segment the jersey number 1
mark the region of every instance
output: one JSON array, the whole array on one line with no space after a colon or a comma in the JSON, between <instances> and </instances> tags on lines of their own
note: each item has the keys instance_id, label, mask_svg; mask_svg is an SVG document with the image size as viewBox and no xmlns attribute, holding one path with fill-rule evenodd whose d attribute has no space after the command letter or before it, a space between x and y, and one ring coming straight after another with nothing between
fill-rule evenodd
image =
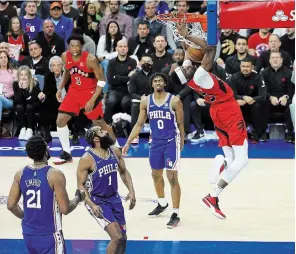
<instances>
[{"instance_id":1,"label":"jersey number 1","mask_svg":"<svg viewBox=\"0 0 296 254\"><path fill-rule=\"evenodd\" d=\"M27 208L34 208L41 209L41 199L40 190L36 191L36 192L33 190L27 190L26 195L31 195L31 196L27 201ZM35 199L36 197L36 201Z\"/></svg>"},{"instance_id":2,"label":"jersey number 1","mask_svg":"<svg viewBox=\"0 0 296 254\"><path fill-rule=\"evenodd\" d=\"M112 179L110 174L109 179L109 185L108 183L109 187L112 183Z\"/></svg>"}]
</instances>

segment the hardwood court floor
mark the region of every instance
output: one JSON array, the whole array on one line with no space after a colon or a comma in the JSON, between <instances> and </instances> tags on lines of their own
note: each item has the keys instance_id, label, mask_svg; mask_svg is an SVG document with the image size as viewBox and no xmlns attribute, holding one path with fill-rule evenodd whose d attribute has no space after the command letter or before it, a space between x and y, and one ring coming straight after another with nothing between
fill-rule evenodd
<instances>
[{"instance_id":1,"label":"hardwood court floor","mask_svg":"<svg viewBox=\"0 0 296 254\"><path fill-rule=\"evenodd\" d=\"M151 240L167 240L246 241L294 241L295 212L294 207L294 159L250 159L249 164L220 196L220 207L227 217L225 221L219 220L199 205L199 200L215 187L207 182L207 170L211 165L213 159L182 159L181 163L180 180L182 191L180 214L181 219L180 226L174 230L170 230L165 227L170 215L170 210L162 217L151 219L146 216L156 205L156 198L150 172L148 159L138 158L126 158L127 167L130 171L133 179L137 200L137 204L133 211L128 211L128 204L125 204L128 236L132 240L141 240L147 236ZM63 216L63 231L66 239L109 239L106 234L88 213L82 204L68 216ZM29 163L29 159L22 157L0 157L1 173L0 197L7 196L16 170ZM22 239L20 220L15 217L6 209L6 205L2 204L0 208L0 238L11 239ZM76 169L79 158L75 158L73 163L56 167L65 173L67 181L67 189L71 199L74 195L76 187ZM125 196L127 192L119 176L119 192L121 196ZM168 182L166 180L166 196L171 204Z\"/></svg>"}]
</instances>

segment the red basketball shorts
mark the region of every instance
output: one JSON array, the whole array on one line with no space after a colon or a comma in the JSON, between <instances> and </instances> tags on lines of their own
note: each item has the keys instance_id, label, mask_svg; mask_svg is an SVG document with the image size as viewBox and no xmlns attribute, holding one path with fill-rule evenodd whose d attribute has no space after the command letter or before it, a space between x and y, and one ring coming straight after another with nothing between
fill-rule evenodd
<instances>
[{"instance_id":1,"label":"red basketball shorts","mask_svg":"<svg viewBox=\"0 0 296 254\"><path fill-rule=\"evenodd\" d=\"M84 91L69 88L69 89L66 95L59 108L59 112L62 113L78 116L81 110L84 110L86 103L90 100L93 95L95 91L88 90ZM99 97L95 103L93 110L89 112L84 112L88 119L93 120L97 120L101 118L103 118L104 114L103 112L102 101Z\"/></svg>"},{"instance_id":2,"label":"red basketball shorts","mask_svg":"<svg viewBox=\"0 0 296 254\"><path fill-rule=\"evenodd\" d=\"M219 147L228 146L234 146L232 145L240 146L244 144L244 142L247 138L247 134L245 122L239 105L236 100L231 100L220 104L212 105L210 109L210 114L214 124L219 140Z\"/></svg>"}]
</instances>

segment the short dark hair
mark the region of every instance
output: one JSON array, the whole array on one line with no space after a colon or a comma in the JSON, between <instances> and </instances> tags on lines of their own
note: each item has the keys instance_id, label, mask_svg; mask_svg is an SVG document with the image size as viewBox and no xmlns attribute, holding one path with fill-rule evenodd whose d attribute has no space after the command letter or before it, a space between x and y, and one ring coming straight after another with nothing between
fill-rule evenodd
<instances>
[{"instance_id":1,"label":"short dark hair","mask_svg":"<svg viewBox=\"0 0 296 254\"><path fill-rule=\"evenodd\" d=\"M244 58L240 61L243 62L249 62L253 64L253 62L252 58L247 56L247 57Z\"/></svg>"},{"instance_id":2,"label":"short dark hair","mask_svg":"<svg viewBox=\"0 0 296 254\"><path fill-rule=\"evenodd\" d=\"M150 87L153 92L152 84L153 80L157 77L161 77L164 81L164 82L167 86L168 82L168 77L165 73L157 72L153 74L150 78Z\"/></svg>"},{"instance_id":3,"label":"short dark hair","mask_svg":"<svg viewBox=\"0 0 296 254\"><path fill-rule=\"evenodd\" d=\"M281 51L270 51L270 56L271 58L271 54L275 53L279 54L282 59L283 57L283 55Z\"/></svg>"},{"instance_id":4,"label":"short dark hair","mask_svg":"<svg viewBox=\"0 0 296 254\"><path fill-rule=\"evenodd\" d=\"M148 57L152 59L152 55L150 54L145 53L145 55L144 53L141 57L141 59L144 57Z\"/></svg>"},{"instance_id":5,"label":"short dark hair","mask_svg":"<svg viewBox=\"0 0 296 254\"><path fill-rule=\"evenodd\" d=\"M77 28L73 28L72 33L73 35L77 34L75 35L81 35L82 36L84 32L82 28L80 27L75 27Z\"/></svg>"},{"instance_id":6,"label":"short dark hair","mask_svg":"<svg viewBox=\"0 0 296 254\"><path fill-rule=\"evenodd\" d=\"M161 34L157 34L154 38L154 42L157 36L158 37L163 37L167 43L167 37L166 36Z\"/></svg>"},{"instance_id":7,"label":"short dark hair","mask_svg":"<svg viewBox=\"0 0 296 254\"><path fill-rule=\"evenodd\" d=\"M244 40L247 42L248 42L247 38L243 36L238 36L237 41L236 39L236 43L239 39Z\"/></svg>"},{"instance_id":8,"label":"short dark hair","mask_svg":"<svg viewBox=\"0 0 296 254\"><path fill-rule=\"evenodd\" d=\"M26 150L28 157L35 161L39 161L43 160L47 151L47 145L44 138L43 137L39 135L34 135L36 136L32 136L28 141L26 145Z\"/></svg>"},{"instance_id":9,"label":"short dark hair","mask_svg":"<svg viewBox=\"0 0 296 254\"><path fill-rule=\"evenodd\" d=\"M150 25L147 21L143 20L139 22L137 27L139 27L139 25L146 25L149 30L150 26Z\"/></svg>"},{"instance_id":10,"label":"short dark hair","mask_svg":"<svg viewBox=\"0 0 296 254\"><path fill-rule=\"evenodd\" d=\"M85 44L84 43L84 40L82 35L78 34L70 34L72 35L68 38L67 42L69 45L71 41L74 40L80 41L81 45Z\"/></svg>"}]
</instances>

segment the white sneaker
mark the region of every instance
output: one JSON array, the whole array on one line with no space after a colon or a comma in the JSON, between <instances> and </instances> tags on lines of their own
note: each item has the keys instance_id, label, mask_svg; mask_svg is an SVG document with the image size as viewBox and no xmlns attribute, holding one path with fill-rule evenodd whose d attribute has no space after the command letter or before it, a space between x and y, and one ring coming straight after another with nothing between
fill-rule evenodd
<instances>
[{"instance_id":1,"label":"white sneaker","mask_svg":"<svg viewBox=\"0 0 296 254\"><path fill-rule=\"evenodd\" d=\"M26 129L24 126L20 131L20 133L18 137L19 140L24 140L26 135Z\"/></svg>"},{"instance_id":2,"label":"white sneaker","mask_svg":"<svg viewBox=\"0 0 296 254\"><path fill-rule=\"evenodd\" d=\"M25 140L29 140L33 135L33 130L29 128L27 128L26 133L24 139Z\"/></svg>"},{"instance_id":3,"label":"white sneaker","mask_svg":"<svg viewBox=\"0 0 296 254\"><path fill-rule=\"evenodd\" d=\"M220 175L223 171L225 167L225 163L224 165L225 159L223 155L217 155L214 160L214 164L212 168L208 170L208 179L211 184L215 184L218 180Z\"/></svg>"}]
</instances>

